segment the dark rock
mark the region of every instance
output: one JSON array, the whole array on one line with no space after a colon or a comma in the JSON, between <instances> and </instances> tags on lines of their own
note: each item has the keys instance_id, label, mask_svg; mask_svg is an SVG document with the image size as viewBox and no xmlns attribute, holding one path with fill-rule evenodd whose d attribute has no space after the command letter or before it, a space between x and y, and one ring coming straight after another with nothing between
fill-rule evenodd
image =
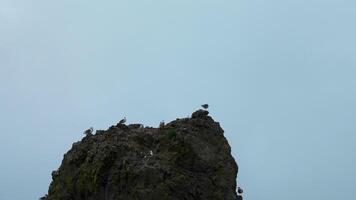
<instances>
[{"instance_id":1,"label":"dark rock","mask_svg":"<svg viewBox=\"0 0 356 200\"><path fill-rule=\"evenodd\" d=\"M129 130L130 129L134 129L143 128L143 125L141 124L132 124L128 125Z\"/></svg>"},{"instance_id":2,"label":"dark rock","mask_svg":"<svg viewBox=\"0 0 356 200\"><path fill-rule=\"evenodd\" d=\"M57 174L50 185L47 200L184 200L239 200L243 198L236 193L236 179L238 168L232 156L230 147L219 124L209 117L207 111L200 110L193 113L191 118L178 119L165 125L164 129L156 128L134 128L129 126L125 128L121 127L114 127L96 134L90 137L85 137L70 150L65 155Z\"/></svg>"},{"instance_id":3,"label":"dark rock","mask_svg":"<svg viewBox=\"0 0 356 200\"><path fill-rule=\"evenodd\" d=\"M201 109L196 111L192 114L192 118L202 118L208 116L209 112L207 110L203 110Z\"/></svg>"},{"instance_id":4,"label":"dark rock","mask_svg":"<svg viewBox=\"0 0 356 200\"><path fill-rule=\"evenodd\" d=\"M129 127L124 124L118 123L116 126L117 128L125 130L129 128Z\"/></svg>"},{"instance_id":5,"label":"dark rock","mask_svg":"<svg viewBox=\"0 0 356 200\"><path fill-rule=\"evenodd\" d=\"M59 171L57 170L53 171L52 170L51 177L52 175L52 180L53 180L57 177L59 176Z\"/></svg>"}]
</instances>

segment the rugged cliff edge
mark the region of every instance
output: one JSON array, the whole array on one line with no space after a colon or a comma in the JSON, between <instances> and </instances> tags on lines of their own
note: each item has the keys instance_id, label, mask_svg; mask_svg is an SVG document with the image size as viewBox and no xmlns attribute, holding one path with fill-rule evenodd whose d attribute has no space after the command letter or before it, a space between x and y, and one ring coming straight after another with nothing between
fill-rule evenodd
<instances>
[{"instance_id":1,"label":"rugged cliff edge","mask_svg":"<svg viewBox=\"0 0 356 200\"><path fill-rule=\"evenodd\" d=\"M144 127L139 124L132 124L127 126L123 124L118 124L105 131L99 130L94 135L88 134L80 142L74 143L72 149L65 154L60 168L52 173L53 180L49 187L48 196L42 198L49 200L239 200L243 198L236 193L236 179L238 167L231 155L231 149L218 122L215 122L209 115L208 111L198 110L192 114L191 118L178 119L158 128Z\"/></svg>"}]
</instances>

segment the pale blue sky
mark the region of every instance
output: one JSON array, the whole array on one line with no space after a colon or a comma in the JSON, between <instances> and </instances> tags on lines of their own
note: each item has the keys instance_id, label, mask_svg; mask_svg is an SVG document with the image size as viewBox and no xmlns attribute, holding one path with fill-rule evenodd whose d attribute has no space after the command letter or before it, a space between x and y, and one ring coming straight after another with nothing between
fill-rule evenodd
<instances>
[{"instance_id":1,"label":"pale blue sky","mask_svg":"<svg viewBox=\"0 0 356 200\"><path fill-rule=\"evenodd\" d=\"M46 192L50 181L50 173L59 166L63 155L73 143L82 137L82 131L91 126L103 130L126 115L129 122L142 122L146 125L157 126L161 120L169 121L178 116L185 117L205 102L211 105L211 114L224 128L240 168L239 181L245 191L245 200L336 200L353 200L356 195L355 181L356 177L356 38L356 2L352 0L241 0L230 1L192 0L95 1L73 0L50 1L46 0L0 0L0 161L0 200L23 200L36 199Z\"/></svg>"}]
</instances>

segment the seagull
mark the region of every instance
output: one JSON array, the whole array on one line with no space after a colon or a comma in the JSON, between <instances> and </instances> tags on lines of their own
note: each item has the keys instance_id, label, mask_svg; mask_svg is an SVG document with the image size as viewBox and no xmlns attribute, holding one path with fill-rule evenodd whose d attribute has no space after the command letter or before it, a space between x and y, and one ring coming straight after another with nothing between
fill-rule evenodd
<instances>
[{"instance_id":1,"label":"seagull","mask_svg":"<svg viewBox=\"0 0 356 200\"><path fill-rule=\"evenodd\" d=\"M160 128L163 128L165 126L165 122L163 121L161 121L159 125Z\"/></svg>"},{"instance_id":2,"label":"seagull","mask_svg":"<svg viewBox=\"0 0 356 200\"><path fill-rule=\"evenodd\" d=\"M243 193L243 189L239 187L238 188L237 190L238 194L242 194Z\"/></svg>"},{"instance_id":3,"label":"seagull","mask_svg":"<svg viewBox=\"0 0 356 200\"><path fill-rule=\"evenodd\" d=\"M46 193L46 195L40 198L39 200L47 200L48 199L48 195Z\"/></svg>"},{"instance_id":4,"label":"seagull","mask_svg":"<svg viewBox=\"0 0 356 200\"><path fill-rule=\"evenodd\" d=\"M209 105L208 104L205 104L201 105L204 109L208 109Z\"/></svg>"},{"instance_id":5,"label":"seagull","mask_svg":"<svg viewBox=\"0 0 356 200\"><path fill-rule=\"evenodd\" d=\"M124 124L126 122L126 118L125 116L123 120L122 118L119 122L119 124Z\"/></svg>"},{"instance_id":6,"label":"seagull","mask_svg":"<svg viewBox=\"0 0 356 200\"><path fill-rule=\"evenodd\" d=\"M91 135L93 131L93 127L91 127L83 132L85 133L83 134L87 135Z\"/></svg>"}]
</instances>

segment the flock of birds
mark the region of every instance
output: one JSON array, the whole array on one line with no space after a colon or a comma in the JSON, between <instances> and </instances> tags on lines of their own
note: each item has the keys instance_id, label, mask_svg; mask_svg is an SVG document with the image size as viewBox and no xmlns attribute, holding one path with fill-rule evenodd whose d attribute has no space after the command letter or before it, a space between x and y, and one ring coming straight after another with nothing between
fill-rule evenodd
<instances>
[{"instance_id":1,"label":"flock of birds","mask_svg":"<svg viewBox=\"0 0 356 200\"><path fill-rule=\"evenodd\" d=\"M87 135L91 135L93 132L93 127L91 127L83 132L85 133L83 134ZM125 117L119 121L118 124L125 124L127 120L126 121L126 117ZM204 104L200 106L202 107L202 108L206 110L210 107L209 106L208 104ZM162 123L161 121L159 127L163 127L165 124L163 120Z\"/></svg>"}]
</instances>

